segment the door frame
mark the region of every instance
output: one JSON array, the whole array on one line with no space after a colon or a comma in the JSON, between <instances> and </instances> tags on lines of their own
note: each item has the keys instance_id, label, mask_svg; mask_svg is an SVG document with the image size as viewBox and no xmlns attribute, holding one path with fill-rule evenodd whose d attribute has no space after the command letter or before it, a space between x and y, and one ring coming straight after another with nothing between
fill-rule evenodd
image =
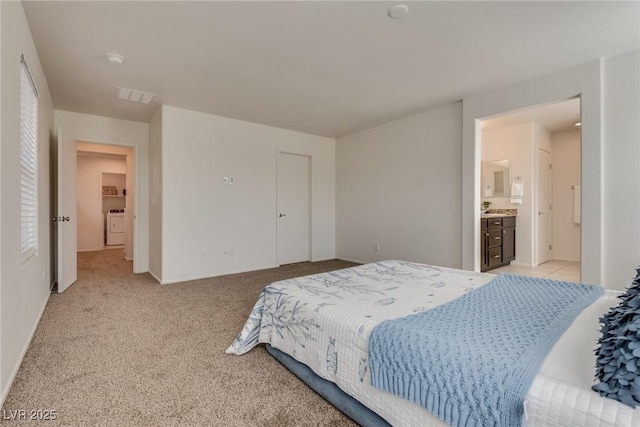
<instances>
[{"instance_id":1,"label":"door frame","mask_svg":"<svg viewBox=\"0 0 640 427\"><path fill-rule=\"evenodd\" d=\"M540 259L540 216L538 213L540 210L540 200L539 196L540 182L541 177L539 173L540 169L540 151L543 151L549 155L550 164L552 164L552 153L540 147L536 147L537 149L535 156L536 165L534 170L536 186L535 191L535 204L534 213L535 223L534 225L535 229L533 235L535 244L533 249L532 256L533 265L537 266L541 264ZM553 213L552 209L547 208L548 214L546 218L547 224L547 239L549 246L553 245L552 237L553 235L553 221L552 219ZM552 169L549 169L549 188L547 188L548 200L548 204L552 204L553 186L553 173ZM553 258L553 254L551 249L548 249L548 260L544 262L551 261Z\"/></svg>"},{"instance_id":2,"label":"door frame","mask_svg":"<svg viewBox=\"0 0 640 427\"><path fill-rule=\"evenodd\" d=\"M132 226L133 230L133 240L132 244L133 256L133 273L142 273L146 271L141 269L140 263L141 259L140 253L141 247L141 227L139 223L140 213L141 201L140 181L141 159L139 146L133 144L110 141L98 140L86 138L68 140L77 145L78 142L83 142L100 145L107 145L130 148L133 152L133 167L134 203L133 222ZM74 181L73 185L77 185ZM77 220L76 227L77 229Z\"/></svg>"},{"instance_id":3,"label":"door frame","mask_svg":"<svg viewBox=\"0 0 640 427\"><path fill-rule=\"evenodd\" d=\"M132 217L133 221L132 227L133 233L132 249L133 257L133 273L142 273L140 265L140 224L139 224L141 200L140 181L140 164L141 160L138 145L116 142L87 139L83 138L75 141L77 142L83 142L101 145L107 145L130 148L133 152L133 165L134 209Z\"/></svg>"},{"instance_id":4,"label":"door frame","mask_svg":"<svg viewBox=\"0 0 640 427\"><path fill-rule=\"evenodd\" d=\"M582 205L581 256L581 281L588 284L607 285L604 281L603 231L603 166L601 154L604 142L602 133L603 119L602 101L603 69L601 60L595 60L582 65L502 88L470 95L462 99L462 265L464 269L478 271L480 263L478 250L479 245L480 191L480 122L484 119L524 108L579 96L581 101L581 164Z\"/></svg>"},{"instance_id":5,"label":"door frame","mask_svg":"<svg viewBox=\"0 0 640 427\"><path fill-rule=\"evenodd\" d=\"M602 168L599 162L603 140L598 138L601 120L598 97L593 97L594 93L593 89L600 86L594 81L585 82L588 89L562 97L557 97L539 102L526 102L518 107L512 106L508 109L498 108L490 114L477 104L467 110L463 109L463 242L472 241L475 252L471 253L463 247L463 268L480 272L480 239L479 235L480 225L480 210L470 208L470 200L476 200L478 206L481 199L480 176L482 156L482 120L505 115L529 108L560 102L572 98L580 98L580 120L583 124L580 128L580 182L582 186L590 186L591 192L588 203L583 190L582 195L582 224L580 230L580 279L582 283L604 286L603 281L601 231L603 226L600 200L602 200ZM464 221L467 217L472 217L473 221L468 223ZM470 171L464 168L465 164L471 164ZM471 229L475 234L468 234ZM584 225L590 223L590 227Z\"/></svg>"},{"instance_id":6,"label":"door frame","mask_svg":"<svg viewBox=\"0 0 640 427\"><path fill-rule=\"evenodd\" d=\"M287 150L276 149L276 154L276 198L274 218L276 226L275 252L276 254L276 265L280 266L278 249L279 239L279 223L278 219L279 209L278 202L279 198L278 191L278 187L280 167L280 155L283 154L306 157L308 161L308 190L309 200L308 243L309 259L310 263L314 259L313 254L313 190L312 192L313 184L312 178L313 176L312 170L313 164L313 156L307 153L303 153Z\"/></svg>"}]
</instances>

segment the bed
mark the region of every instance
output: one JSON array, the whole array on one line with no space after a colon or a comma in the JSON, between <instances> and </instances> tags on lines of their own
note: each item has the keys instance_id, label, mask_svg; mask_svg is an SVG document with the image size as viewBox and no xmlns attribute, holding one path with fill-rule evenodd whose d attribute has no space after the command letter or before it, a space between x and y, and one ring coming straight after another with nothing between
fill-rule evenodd
<instances>
[{"instance_id":1,"label":"bed","mask_svg":"<svg viewBox=\"0 0 640 427\"><path fill-rule=\"evenodd\" d=\"M226 351L230 354L242 355L260 343L266 344L270 353L338 407L362 425L427 426L444 426L455 423L441 421L447 417L434 415L422 405L372 385L371 341L381 326L391 322L432 313L472 294L477 295L494 285L496 275L390 260L273 283L263 290L239 336ZM599 336L599 317L618 302L619 292L600 290L600 294L579 310L543 359L522 401L517 404L523 426L640 426L640 411L613 400L602 397L593 391L595 358L593 351Z\"/></svg>"}]
</instances>

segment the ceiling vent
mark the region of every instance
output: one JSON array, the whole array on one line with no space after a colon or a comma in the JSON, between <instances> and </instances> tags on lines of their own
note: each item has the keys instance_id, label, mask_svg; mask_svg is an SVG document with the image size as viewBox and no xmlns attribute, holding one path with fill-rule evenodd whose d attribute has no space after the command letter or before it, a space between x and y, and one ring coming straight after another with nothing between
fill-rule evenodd
<instances>
[{"instance_id":1,"label":"ceiling vent","mask_svg":"<svg viewBox=\"0 0 640 427\"><path fill-rule=\"evenodd\" d=\"M149 104L156 95L155 94L119 87L117 87L116 94L117 98L122 100L126 100L145 104Z\"/></svg>"}]
</instances>

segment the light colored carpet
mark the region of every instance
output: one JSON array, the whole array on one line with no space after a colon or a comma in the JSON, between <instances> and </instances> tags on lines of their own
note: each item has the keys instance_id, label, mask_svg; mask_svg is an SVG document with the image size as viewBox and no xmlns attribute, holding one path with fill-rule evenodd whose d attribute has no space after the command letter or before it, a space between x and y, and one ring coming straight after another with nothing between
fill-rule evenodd
<instances>
[{"instance_id":1,"label":"light colored carpet","mask_svg":"<svg viewBox=\"0 0 640 427\"><path fill-rule=\"evenodd\" d=\"M88 426L186 426L209 425L232 426L351 426L355 424L309 388L274 359L260 346L243 356L226 355L224 351L241 329L262 288L273 281L348 267L354 264L336 260L314 263L301 263L272 269L162 286L156 283L148 274L137 275L131 274L131 264L123 259L121 251L106 250L78 254L78 282L62 294L52 294L39 326L3 408L7 410L57 410L57 420L45 422L24 422L0 421L2 425L25 424Z\"/></svg>"}]
</instances>

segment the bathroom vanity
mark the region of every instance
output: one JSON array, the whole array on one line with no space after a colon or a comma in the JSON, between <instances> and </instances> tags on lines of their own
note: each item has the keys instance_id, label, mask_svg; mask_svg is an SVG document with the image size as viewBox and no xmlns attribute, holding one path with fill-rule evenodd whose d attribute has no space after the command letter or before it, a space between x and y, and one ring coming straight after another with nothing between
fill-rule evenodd
<instances>
[{"instance_id":1,"label":"bathroom vanity","mask_svg":"<svg viewBox=\"0 0 640 427\"><path fill-rule=\"evenodd\" d=\"M508 265L516 256L515 250L516 240L516 218L514 215L496 214L487 214L481 216L481 271L486 271L503 266Z\"/></svg>"}]
</instances>

